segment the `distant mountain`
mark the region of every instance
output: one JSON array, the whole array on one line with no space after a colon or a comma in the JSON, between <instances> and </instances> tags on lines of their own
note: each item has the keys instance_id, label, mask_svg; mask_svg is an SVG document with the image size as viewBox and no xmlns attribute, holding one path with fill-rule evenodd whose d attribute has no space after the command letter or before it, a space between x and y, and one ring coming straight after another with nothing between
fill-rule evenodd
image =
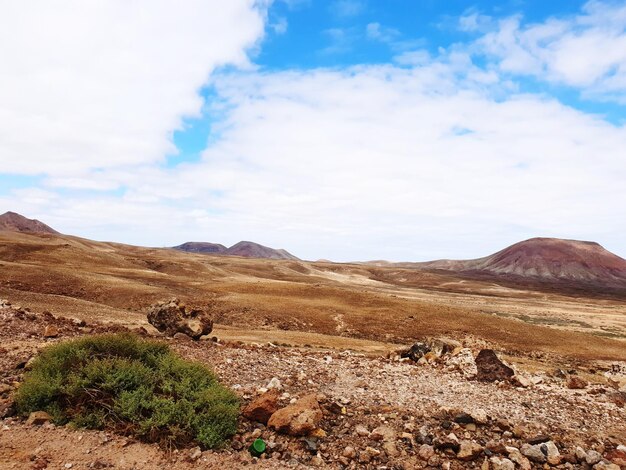
<instances>
[{"instance_id":1,"label":"distant mountain","mask_svg":"<svg viewBox=\"0 0 626 470\"><path fill-rule=\"evenodd\" d=\"M542 281L560 281L618 287L626 287L626 260L610 252L597 243L585 241L568 240L553 238L533 238L513 245L490 256L473 260L442 260L417 264L425 268L446 270L464 273L480 273L508 277L524 278Z\"/></svg>"},{"instance_id":2,"label":"distant mountain","mask_svg":"<svg viewBox=\"0 0 626 470\"><path fill-rule=\"evenodd\" d=\"M59 233L47 225L35 219L29 219L17 213L10 211L0 215L0 230L27 233L36 233L59 234Z\"/></svg>"},{"instance_id":3,"label":"distant mountain","mask_svg":"<svg viewBox=\"0 0 626 470\"><path fill-rule=\"evenodd\" d=\"M173 248L178 250L195 253L239 256L252 258L273 259L298 260L298 258L283 249L275 249L252 242L248 241L242 241L228 248L220 244L205 242L187 242Z\"/></svg>"},{"instance_id":4,"label":"distant mountain","mask_svg":"<svg viewBox=\"0 0 626 470\"><path fill-rule=\"evenodd\" d=\"M239 256L257 258L280 259L298 260L298 258L283 249L274 249L249 241L241 241L227 249L225 254Z\"/></svg>"},{"instance_id":5,"label":"distant mountain","mask_svg":"<svg viewBox=\"0 0 626 470\"><path fill-rule=\"evenodd\" d=\"M215 243L205 242L187 242L172 248L182 251L190 252L195 253L223 253L227 251L227 247L223 245Z\"/></svg>"}]
</instances>

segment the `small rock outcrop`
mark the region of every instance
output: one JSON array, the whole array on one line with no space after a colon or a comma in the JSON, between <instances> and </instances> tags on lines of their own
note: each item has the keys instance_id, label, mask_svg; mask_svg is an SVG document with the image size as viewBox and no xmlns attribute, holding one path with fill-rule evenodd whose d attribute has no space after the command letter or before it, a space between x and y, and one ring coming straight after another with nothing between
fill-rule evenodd
<instances>
[{"instance_id":1,"label":"small rock outcrop","mask_svg":"<svg viewBox=\"0 0 626 470\"><path fill-rule=\"evenodd\" d=\"M253 400L243 409L242 413L244 417L252 421L259 422L263 424L267 424L270 418L278 409L278 399L280 393L278 389L271 389Z\"/></svg>"},{"instance_id":2,"label":"small rock outcrop","mask_svg":"<svg viewBox=\"0 0 626 470\"><path fill-rule=\"evenodd\" d=\"M212 330L213 326L213 321L209 314L201 310L195 309L189 309L176 298L166 302L162 302L154 305L149 308L147 316L148 321L158 330L168 336L172 337L178 333L182 333L196 340L200 339L201 336L209 334Z\"/></svg>"},{"instance_id":3,"label":"small rock outcrop","mask_svg":"<svg viewBox=\"0 0 626 470\"><path fill-rule=\"evenodd\" d=\"M499 380L508 380L515 375L514 371L500 360L492 349L482 349L474 360L477 368L477 372L476 379L480 381L487 381L491 382Z\"/></svg>"},{"instance_id":4,"label":"small rock outcrop","mask_svg":"<svg viewBox=\"0 0 626 470\"><path fill-rule=\"evenodd\" d=\"M315 394L310 394L303 397L293 404L279 410L272 414L268 422L268 427L275 429L278 432L294 436L305 436L317 429L322 418L323 414Z\"/></svg>"}]
</instances>

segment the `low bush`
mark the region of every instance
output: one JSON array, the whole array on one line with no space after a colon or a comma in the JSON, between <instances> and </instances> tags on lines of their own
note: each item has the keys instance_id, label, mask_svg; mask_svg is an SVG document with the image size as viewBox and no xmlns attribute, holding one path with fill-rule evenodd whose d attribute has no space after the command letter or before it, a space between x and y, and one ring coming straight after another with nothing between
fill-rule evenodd
<instances>
[{"instance_id":1,"label":"low bush","mask_svg":"<svg viewBox=\"0 0 626 470\"><path fill-rule=\"evenodd\" d=\"M170 447L181 446L195 441L207 448L217 447L227 438L235 433L239 407L238 399L232 391L220 384L212 371L203 365L183 360L172 352L166 344L142 339L130 334L112 334L84 338L61 343L45 349L36 359L16 395L17 410L23 415L39 410L48 412L57 424L69 424L94 429L106 429Z\"/></svg>"}]
</instances>

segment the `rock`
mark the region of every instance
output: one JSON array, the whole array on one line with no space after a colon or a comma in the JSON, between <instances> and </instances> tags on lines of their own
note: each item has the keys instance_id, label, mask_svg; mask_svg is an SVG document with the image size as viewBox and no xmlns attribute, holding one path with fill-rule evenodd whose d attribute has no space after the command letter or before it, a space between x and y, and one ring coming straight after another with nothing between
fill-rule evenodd
<instances>
[{"instance_id":1,"label":"rock","mask_svg":"<svg viewBox=\"0 0 626 470\"><path fill-rule=\"evenodd\" d=\"M348 447L345 447L342 453L342 456L347 458L351 460L355 459L357 454L356 455L356 450L352 447L350 446L346 446Z\"/></svg>"},{"instance_id":2,"label":"rock","mask_svg":"<svg viewBox=\"0 0 626 470\"><path fill-rule=\"evenodd\" d=\"M199 446L194 448L192 448L189 452L189 456L190 460L194 461L198 460L201 456L202 455L202 451Z\"/></svg>"},{"instance_id":3,"label":"rock","mask_svg":"<svg viewBox=\"0 0 626 470\"><path fill-rule=\"evenodd\" d=\"M593 469L594 470L620 470L620 466L612 463L607 463L601 462L596 464L592 467Z\"/></svg>"},{"instance_id":4,"label":"rock","mask_svg":"<svg viewBox=\"0 0 626 470\"><path fill-rule=\"evenodd\" d=\"M541 450L546 454L548 464L556 466L560 464L561 460L560 452L552 440L540 445Z\"/></svg>"},{"instance_id":5,"label":"rock","mask_svg":"<svg viewBox=\"0 0 626 470\"><path fill-rule=\"evenodd\" d=\"M515 464L510 460L506 458L497 457L493 456L489 460L492 470L515 470Z\"/></svg>"},{"instance_id":6,"label":"rock","mask_svg":"<svg viewBox=\"0 0 626 470\"><path fill-rule=\"evenodd\" d=\"M575 376L569 376L566 381L566 384L567 388L572 389L584 389L587 387L588 383L583 379L579 377Z\"/></svg>"},{"instance_id":7,"label":"rock","mask_svg":"<svg viewBox=\"0 0 626 470\"><path fill-rule=\"evenodd\" d=\"M178 299L173 299L167 302L162 302L154 305L149 308L147 316L149 323L153 325L157 330L169 336L173 336L178 332L183 333L196 340L202 336L211 333L213 326L213 322L209 314L201 310L193 309L188 309L180 303Z\"/></svg>"},{"instance_id":8,"label":"rock","mask_svg":"<svg viewBox=\"0 0 626 470\"><path fill-rule=\"evenodd\" d=\"M267 424L270 418L278 409L278 400L280 392L276 389L272 389L251 401L242 411L242 415L249 420Z\"/></svg>"},{"instance_id":9,"label":"rock","mask_svg":"<svg viewBox=\"0 0 626 470\"><path fill-rule=\"evenodd\" d=\"M476 459L483 451L483 447L475 442L468 440L462 440L459 449L457 453L457 459L464 461L468 461Z\"/></svg>"},{"instance_id":10,"label":"rock","mask_svg":"<svg viewBox=\"0 0 626 470\"><path fill-rule=\"evenodd\" d=\"M471 378L475 376L477 372L477 368L471 350L467 348L462 348L452 355L453 356L446 361L447 370L457 370L466 378Z\"/></svg>"},{"instance_id":11,"label":"rock","mask_svg":"<svg viewBox=\"0 0 626 470\"><path fill-rule=\"evenodd\" d=\"M310 461L311 466L320 467L326 464L325 463L321 456L317 455L313 457L312 457Z\"/></svg>"},{"instance_id":12,"label":"rock","mask_svg":"<svg viewBox=\"0 0 626 470\"><path fill-rule=\"evenodd\" d=\"M176 332L173 337L175 340L184 342L187 341L193 341L193 340L190 336L186 334L181 332Z\"/></svg>"},{"instance_id":13,"label":"rock","mask_svg":"<svg viewBox=\"0 0 626 470\"><path fill-rule=\"evenodd\" d=\"M511 378L511 382L516 386L526 388L530 387L534 384L533 383L530 378L527 377L523 375L517 374L516 374Z\"/></svg>"},{"instance_id":14,"label":"rock","mask_svg":"<svg viewBox=\"0 0 626 470\"><path fill-rule=\"evenodd\" d=\"M514 448L507 448L508 452L508 458L513 462L517 464L521 470L531 470L532 466L528 458L524 457L518 449Z\"/></svg>"},{"instance_id":15,"label":"rock","mask_svg":"<svg viewBox=\"0 0 626 470\"><path fill-rule=\"evenodd\" d=\"M540 449L541 444L532 445L528 444L523 444L520 451L523 455L529 459L534 462L540 463L544 463L546 460L546 455L542 452L541 447Z\"/></svg>"},{"instance_id":16,"label":"rock","mask_svg":"<svg viewBox=\"0 0 626 470\"><path fill-rule=\"evenodd\" d=\"M618 465L626 467L626 449L622 450L618 447L619 448L608 451L605 455L606 459Z\"/></svg>"},{"instance_id":17,"label":"rock","mask_svg":"<svg viewBox=\"0 0 626 470\"><path fill-rule=\"evenodd\" d=\"M52 417L47 413L43 411L35 411L30 414L25 424L31 425L35 425L39 426L51 421L52 421Z\"/></svg>"},{"instance_id":18,"label":"rock","mask_svg":"<svg viewBox=\"0 0 626 470\"><path fill-rule=\"evenodd\" d=\"M369 436L370 432L369 431L365 426L361 425L357 425L354 430L354 431L358 436L363 437Z\"/></svg>"},{"instance_id":19,"label":"rock","mask_svg":"<svg viewBox=\"0 0 626 470\"><path fill-rule=\"evenodd\" d=\"M415 342L409 349L405 350L400 353L401 358L408 358L416 362L420 359L426 354L431 351L430 347L427 343L423 342Z\"/></svg>"},{"instance_id":20,"label":"rock","mask_svg":"<svg viewBox=\"0 0 626 470\"><path fill-rule=\"evenodd\" d=\"M397 447L395 443L396 442L388 441L382 444L382 447L388 457L394 458L399 456L400 452Z\"/></svg>"},{"instance_id":21,"label":"rock","mask_svg":"<svg viewBox=\"0 0 626 470\"><path fill-rule=\"evenodd\" d=\"M363 463L367 463L371 461L373 459L379 456L381 452L378 450L368 446L365 450L360 452L359 458L359 462Z\"/></svg>"},{"instance_id":22,"label":"rock","mask_svg":"<svg viewBox=\"0 0 626 470\"><path fill-rule=\"evenodd\" d=\"M396 432L391 428L387 426L379 426L372 431L369 435L369 438L375 441L380 441L391 442L396 439Z\"/></svg>"},{"instance_id":23,"label":"rock","mask_svg":"<svg viewBox=\"0 0 626 470\"><path fill-rule=\"evenodd\" d=\"M59 332L58 328L53 325L47 325L44 331L43 336L46 338L55 338L59 336Z\"/></svg>"},{"instance_id":24,"label":"rock","mask_svg":"<svg viewBox=\"0 0 626 470\"><path fill-rule=\"evenodd\" d=\"M542 443L547 442L551 440L550 436L541 434L542 435L537 435L527 439L527 443L531 445L541 444Z\"/></svg>"},{"instance_id":25,"label":"rock","mask_svg":"<svg viewBox=\"0 0 626 470\"><path fill-rule=\"evenodd\" d=\"M266 387L269 390L275 389L278 390L282 390L282 385L280 381L277 377L273 377L270 381Z\"/></svg>"},{"instance_id":26,"label":"rock","mask_svg":"<svg viewBox=\"0 0 626 470\"><path fill-rule=\"evenodd\" d=\"M315 430L318 426L322 418L322 411L320 407L315 394L311 394L303 397L295 403L279 410L272 414L268 422L268 427L275 429L278 432L294 436L304 436Z\"/></svg>"},{"instance_id":27,"label":"rock","mask_svg":"<svg viewBox=\"0 0 626 470\"><path fill-rule=\"evenodd\" d=\"M427 461L436 454L433 446L425 444L424 444L419 447L418 453L419 457L424 460Z\"/></svg>"},{"instance_id":28,"label":"rock","mask_svg":"<svg viewBox=\"0 0 626 470\"><path fill-rule=\"evenodd\" d=\"M594 450L590 450L588 451L587 451L585 459L586 463L590 465L594 465L598 463L602 460L602 455L598 452Z\"/></svg>"},{"instance_id":29,"label":"rock","mask_svg":"<svg viewBox=\"0 0 626 470\"><path fill-rule=\"evenodd\" d=\"M521 451L522 454L532 461L540 463L547 462L552 465L557 465L561 462L561 457L558 449L552 441L546 441L548 442L532 445L527 443L522 446Z\"/></svg>"},{"instance_id":30,"label":"rock","mask_svg":"<svg viewBox=\"0 0 626 470\"><path fill-rule=\"evenodd\" d=\"M470 414L466 413L459 413L453 418L454 422L461 424L467 424L474 423L474 419Z\"/></svg>"},{"instance_id":31,"label":"rock","mask_svg":"<svg viewBox=\"0 0 626 470\"><path fill-rule=\"evenodd\" d=\"M499 360L495 352L491 349L484 349L480 351L475 360L477 371L476 379L482 381L509 380L514 375L514 371Z\"/></svg>"}]
</instances>

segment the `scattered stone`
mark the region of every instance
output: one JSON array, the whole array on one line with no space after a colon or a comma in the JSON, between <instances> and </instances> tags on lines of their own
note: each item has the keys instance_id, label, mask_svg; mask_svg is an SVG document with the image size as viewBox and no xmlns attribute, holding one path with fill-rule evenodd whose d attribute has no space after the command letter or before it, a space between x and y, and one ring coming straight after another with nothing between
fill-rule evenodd
<instances>
[{"instance_id":1,"label":"scattered stone","mask_svg":"<svg viewBox=\"0 0 626 470\"><path fill-rule=\"evenodd\" d=\"M520 451L523 455L529 459L534 462L540 463L544 463L546 460L546 455L541 449L541 444L532 445L528 444L523 444Z\"/></svg>"},{"instance_id":2,"label":"scattered stone","mask_svg":"<svg viewBox=\"0 0 626 470\"><path fill-rule=\"evenodd\" d=\"M388 426L379 426L372 431L369 435L369 438L375 441L380 441L391 442L396 439L396 433L393 429Z\"/></svg>"},{"instance_id":3,"label":"scattered stone","mask_svg":"<svg viewBox=\"0 0 626 470\"><path fill-rule=\"evenodd\" d=\"M547 442L551 440L550 436L546 435L537 435L530 438L526 441L528 444L533 445L539 444Z\"/></svg>"},{"instance_id":4,"label":"scattered stone","mask_svg":"<svg viewBox=\"0 0 626 470\"><path fill-rule=\"evenodd\" d=\"M483 447L475 442L468 440L462 440L459 449L457 453L457 459L464 461L468 461L476 459L483 451Z\"/></svg>"},{"instance_id":5,"label":"scattered stone","mask_svg":"<svg viewBox=\"0 0 626 470\"><path fill-rule=\"evenodd\" d=\"M242 415L249 420L267 424L270 418L278 409L278 399L280 393L278 389L272 389L251 401L242 411Z\"/></svg>"},{"instance_id":6,"label":"scattered stone","mask_svg":"<svg viewBox=\"0 0 626 470\"><path fill-rule=\"evenodd\" d=\"M369 431L365 426L361 425L357 425L354 430L354 431L358 436L363 437L369 436L370 432Z\"/></svg>"},{"instance_id":7,"label":"scattered stone","mask_svg":"<svg viewBox=\"0 0 626 470\"><path fill-rule=\"evenodd\" d=\"M52 421L52 417L47 413L43 411L35 411L30 414L25 424L39 426Z\"/></svg>"},{"instance_id":8,"label":"scattered stone","mask_svg":"<svg viewBox=\"0 0 626 470\"><path fill-rule=\"evenodd\" d=\"M588 383L583 379L577 376L572 375L567 378L566 383L567 388L572 389L584 389L587 387Z\"/></svg>"},{"instance_id":9,"label":"scattered stone","mask_svg":"<svg viewBox=\"0 0 626 470\"><path fill-rule=\"evenodd\" d=\"M476 364L471 350L467 348L463 348L455 352L446 362L448 370L458 370L464 377L468 379L476 376L477 372Z\"/></svg>"},{"instance_id":10,"label":"scattered stone","mask_svg":"<svg viewBox=\"0 0 626 470\"><path fill-rule=\"evenodd\" d=\"M618 465L626 467L626 449L622 450L619 448L625 446L621 446L615 449L608 451L605 455L606 459Z\"/></svg>"},{"instance_id":11,"label":"scattered stone","mask_svg":"<svg viewBox=\"0 0 626 470\"><path fill-rule=\"evenodd\" d=\"M510 379L514 375L514 371L500 360L492 349L482 349L476 357L475 362L477 369L476 379L480 381L487 381L491 382L497 380L501 381Z\"/></svg>"},{"instance_id":12,"label":"scattered stone","mask_svg":"<svg viewBox=\"0 0 626 470\"><path fill-rule=\"evenodd\" d=\"M515 470L515 464L510 460L506 458L500 457L494 457L489 458L490 465L492 470Z\"/></svg>"},{"instance_id":13,"label":"scattered stone","mask_svg":"<svg viewBox=\"0 0 626 470\"><path fill-rule=\"evenodd\" d=\"M457 414L454 418L454 422L461 424L467 424L474 423L474 419L470 414L466 413L459 413L461 414Z\"/></svg>"},{"instance_id":14,"label":"scattered stone","mask_svg":"<svg viewBox=\"0 0 626 470\"><path fill-rule=\"evenodd\" d=\"M268 422L268 427L275 429L278 432L294 436L301 436L306 435L318 428L318 426L322 418L322 411L320 407L315 394L310 394L302 398L295 403L279 410L272 414Z\"/></svg>"},{"instance_id":15,"label":"scattered stone","mask_svg":"<svg viewBox=\"0 0 626 470\"><path fill-rule=\"evenodd\" d=\"M587 451L585 459L586 463L590 465L594 465L598 463L602 460L602 455L598 452L594 450L590 450L588 451Z\"/></svg>"},{"instance_id":16,"label":"scattered stone","mask_svg":"<svg viewBox=\"0 0 626 470\"><path fill-rule=\"evenodd\" d=\"M197 309L188 309L177 299L173 299L167 302L162 302L154 305L149 308L147 316L149 323L153 325L157 330L171 337L179 332L183 333L196 340L202 336L211 333L213 326L213 322L208 313Z\"/></svg>"},{"instance_id":17,"label":"scattered stone","mask_svg":"<svg viewBox=\"0 0 626 470\"><path fill-rule=\"evenodd\" d=\"M528 458L522 455L520 451L516 448L512 448L508 447L507 449L508 453L508 458L513 462L517 464L521 470L531 470L532 466Z\"/></svg>"},{"instance_id":18,"label":"scattered stone","mask_svg":"<svg viewBox=\"0 0 626 470\"><path fill-rule=\"evenodd\" d=\"M184 341L182 342L189 341L193 341L193 340L190 336L186 334L181 332L178 332L174 334L173 339L179 341Z\"/></svg>"},{"instance_id":19,"label":"scattered stone","mask_svg":"<svg viewBox=\"0 0 626 470\"><path fill-rule=\"evenodd\" d=\"M202 451L199 446L194 448L192 448L189 452L189 456L190 460L194 461L198 460L201 456L202 455Z\"/></svg>"},{"instance_id":20,"label":"scattered stone","mask_svg":"<svg viewBox=\"0 0 626 470\"><path fill-rule=\"evenodd\" d=\"M424 444L419 447L418 453L419 457L426 461L427 461L436 454L433 446L425 444Z\"/></svg>"},{"instance_id":21,"label":"scattered stone","mask_svg":"<svg viewBox=\"0 0 626 470\"><path fill-rule=\"evenodd\" d=\"M59 332L58 328L53 325L47 325L44 331L43 336L46 338L55 338L59 336Z\"/></svg>"},{"instance_id":22,"label":"scattered stone","mask_svg":"<svg viewBox=\"0 0 626 470\"><path fill-rule=\"evenodd\" d=\"M593 470L620 470L620 466L612 463L607 463L602 462L598 463L593 466Z\"/></svg>"},{"instance_id":23,"label":"scattered stone","mask_svg":"<svg viewBox=\"0 0 626 470\"><path fill-rule=\"evenodd\" d=\"M355 459L357 454L356 455L356 450L352 447L350 446L346 446L348 447L345 447L342 453L342 456L347 458L351 460Z\"/></svg>"}]
</instances>

